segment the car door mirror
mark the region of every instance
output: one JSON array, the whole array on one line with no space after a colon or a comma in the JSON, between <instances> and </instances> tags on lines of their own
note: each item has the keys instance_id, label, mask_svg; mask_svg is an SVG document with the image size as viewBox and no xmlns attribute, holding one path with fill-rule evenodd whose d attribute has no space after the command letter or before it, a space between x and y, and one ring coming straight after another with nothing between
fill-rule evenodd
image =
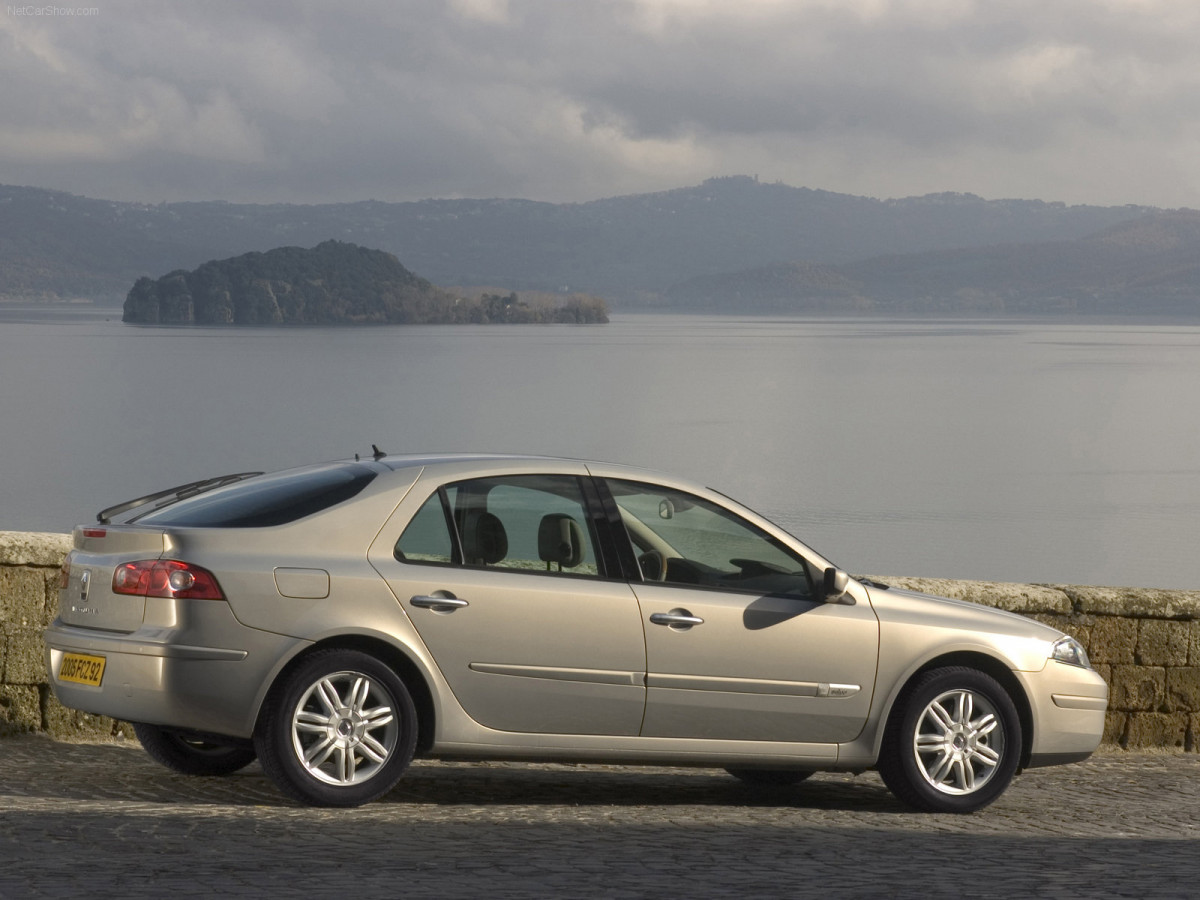
<instances>
[{"instance_id":1,"label":"car door mirror","mask_svg":"<svg viewBox=\"0 0 1200 900\"><path fill-rule=\"evenodd\" d=\"M846 572L833 567L824 569L823 584L823 601L827 603L843 603L847 605L853 605L854 599L847 594L850 578Z\"/></svg>"}]
</instances>

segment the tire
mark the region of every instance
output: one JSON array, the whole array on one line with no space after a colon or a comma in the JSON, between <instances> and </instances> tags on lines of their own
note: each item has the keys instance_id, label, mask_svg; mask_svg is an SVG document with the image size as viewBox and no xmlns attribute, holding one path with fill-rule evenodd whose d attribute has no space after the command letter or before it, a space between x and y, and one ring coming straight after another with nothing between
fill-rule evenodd
<instances>
[{"instance_id":1,"label":"tire","mask_svg":"<svg viewBox=\"0 0 1200 900\"><path fill-rule=\"evenodd\" d=\"M812 775L813 771L790 769L751 768L726 768L726 772L749 786L758 787L785 787L800 783Z\"/></svg>"},{"instance_id":2,"label":"tire","mask_svg":"<svg viewBox=\"0 0 1200 900\"><path fill-rule=\"evenodd\" d=\"M150 757L167 768L182 774L197 776L219 776L228 775L240 770L255 760L256 754L253 748L244 745L222 744L199 739L181 732L141 723L134 723L134 731L140 743Z\"/></svg>"},{"instance_id":3,"label":"tire","mask_svg":"<svg viewBox=\"0 0 1200 900\"><path fill-rule=\"evenodd\" d=\"M417 719L414 704L403 682L389 666L366 653L350 650L324 650L307 657L272 690L256 728L255 743L263 770L285 794L308 805L350 807L365 804L387 793L398 782L413 757L417 734Z\"/></svg>"},{"instance_id":4,"label":"tire","mask_svg":"<svg viewBox=\"0 0 1200 900\"><path fill-rule=\"evenodd\" d=\"M1006 789L1016 771L1022 748L1021 724L1011 697L995 679L980 671L965 667L949 667L925 672L905 689L894 708L885 732L877 768L888 789L905 804L924 812L970 813L991 803Z\"/></svg>"}]
</instances>

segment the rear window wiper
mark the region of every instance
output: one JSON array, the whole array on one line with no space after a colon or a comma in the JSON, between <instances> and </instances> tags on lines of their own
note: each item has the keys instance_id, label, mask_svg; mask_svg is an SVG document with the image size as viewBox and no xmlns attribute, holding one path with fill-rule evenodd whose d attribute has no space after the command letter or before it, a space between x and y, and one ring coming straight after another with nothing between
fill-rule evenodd
<instances>
[{"instance_id":1,"label":"rear window wiper","mask_svg":"<svg viewBox=\"0 0 1200 900\"><path fill-rule=\"evenodd\" d=\"M110 524L113 517L153 503L156 510L187 498L252 477L265 474L259 471L226 475L187 483L108 507L97 514L97 521L102 524Z\"/></svg>"}]
</instances>

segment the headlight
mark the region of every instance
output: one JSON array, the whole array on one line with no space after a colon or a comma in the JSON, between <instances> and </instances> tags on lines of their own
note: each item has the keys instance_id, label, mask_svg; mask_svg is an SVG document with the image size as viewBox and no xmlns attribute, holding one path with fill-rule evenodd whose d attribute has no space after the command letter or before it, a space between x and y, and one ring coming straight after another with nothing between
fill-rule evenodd
<instances>
[{"instance_id":1,"label":"headlight","mask_svg":"<svg viewBox=\"0 0 1200 900\"><path fill-rule=\"evenodd\" d=\"M1085 668L1090 668L1090 663L1086 651L1080 642L1072 637L1066 636L1054 643L1049 657L1060 662Z\"/></svg>"}]
</instances>

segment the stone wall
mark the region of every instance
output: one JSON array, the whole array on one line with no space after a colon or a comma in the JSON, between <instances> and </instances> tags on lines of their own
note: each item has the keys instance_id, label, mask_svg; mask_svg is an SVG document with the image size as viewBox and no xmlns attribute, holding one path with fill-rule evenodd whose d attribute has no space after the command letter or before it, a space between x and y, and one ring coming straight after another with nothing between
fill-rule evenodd
<instances>
[{"instance_id":1,"label":"stone wall","mask_svg":"<svg viewBox=\"0 0 1200 900\"><path fill-rule=\"evenodd\" d=\"M70 535L14 532L0 532L0 736L29 731L41 732L62 738L90 738L114 736L122 730L122 724L105 717L94 716L62 707L54 697L49 687L44 658L43 630L57 614L57 592L60 567L70 544Z\"/></svg>"},{"instance_id":2,"label":"stone wall","mask_svg":"<svg viewBox=\"0 0 1200 900\"><path fill-rule=\"evenodd\" d=\"M1014 584L874 576L883 583L971 601L1028 615L1078 637L1112 690L1104 741L1126 748L1172 747L1200 753L1200 591ZM26 731L44 732L59 738L112 737L126 726L113 720L63 709L52 696L45 670L42 631L56 615L58 572L71 540L67 535L0 532L0 735Z\"/></svg>"}]
</instances>

